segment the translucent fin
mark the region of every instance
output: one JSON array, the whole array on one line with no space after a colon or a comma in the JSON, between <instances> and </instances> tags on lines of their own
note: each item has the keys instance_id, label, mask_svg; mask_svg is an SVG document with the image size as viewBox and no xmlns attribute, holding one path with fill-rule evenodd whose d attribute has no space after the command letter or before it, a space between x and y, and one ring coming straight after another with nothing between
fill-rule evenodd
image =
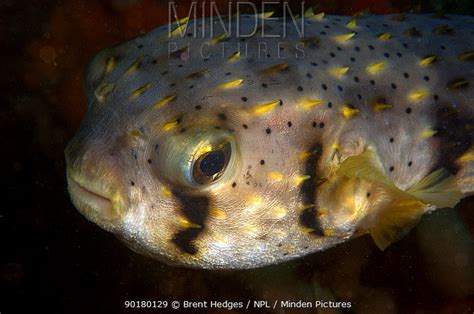
<instances>
[{"instance_id":1,"label":"translucent fin","mask_svg":"<svg viewBox=\"0 0 474 314\"><path fill-rule=\"evenodd\" d=\"M461 199L463 195L457 184L457 179L451 175L444 169L438 169L407 190L408 193L425 203L434 205L439 208L454 207Z\"/></svg>"},{"instance_id":2,"label":"translucent fin","mask_svg":"<svg viewBox=\"0 0 474 314\"><path fill-rule=\"evenodd\" d=\"M387 208L383 209L378 218L377 224L372 228L369 231L373 240L378 247L383 250L392 243L404 237L416 224L424 212L426 205L416 199L410 198L405 199L395 199Z\"/></svg>"},{"instance_id":3,"label":"translucent fin","mask_svg":"<svg viewBox=\"0 0 474 314\"><path fill-rule=\"evenodd\" d=\"M385 174L376 153L372 147L368 147L366 151L356 156L351 156L341 163L341 164L335 175L343 175L367 180L381 187L385 192L386 196L390 201L374 212L368 214L377 214L376 220L373 226L369 227L369 231L374 241L379 248L383 250L393 242L398 240L404 236L418 221L425 211L429 204L440 208L447 207L453 207L459 202L462 197L462 193L458 187L456 178L448 173L445 169L440 169L432 173L406 191L402 191L397 187L391 181Z\"/></svg>"},{"instance_id":4,"label":"translucent fin","mask_svg":"<svg viewBox=\"0 0 474 314\"><path fill-rule=\"evenodd\" d=\"M337 172L338 175L344 175L348 177L355 177L377 183L387 187L396 188L393 184L385 175L381 169L382 168L380 163L377 159L374 150L369 146L364 153L354 156L348 158L342 162Z\"/></svg>"}]
</instances>

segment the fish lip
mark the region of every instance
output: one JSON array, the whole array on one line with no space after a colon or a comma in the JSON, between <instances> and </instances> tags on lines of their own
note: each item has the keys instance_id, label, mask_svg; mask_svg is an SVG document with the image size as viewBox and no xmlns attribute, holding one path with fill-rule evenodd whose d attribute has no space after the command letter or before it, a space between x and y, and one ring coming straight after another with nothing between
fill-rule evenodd
<instances>
[{"instance_id":1,"label":"fish lip","mask_svg":"<svg viewBox=\"0 0 474 314\"><path fill-rule=\"evenodd\" d=\"M91 187L94 184L85 184L73 177L68 173L67 178L69 194L70 194L72 202L79 211L90 220L107 230L113 229L111 223L117 220L120 216L112 201L112 197L102 190L98 190Z\"/></svg>"},{"instance_id":2,"label":"fish lip","mask_svg":"<svg viewBox=\"0 0 474 314\"><path fill-rule=\"evenodd\" d=\"M106 195L103 191L98 191L89 186L82 184L77 180L68 175L68 184L69 192L73 198L74 198L85 204L95 208L99 210L109 211L113 209L112 201L110 196Z\"/></svg>"}]
</instances>

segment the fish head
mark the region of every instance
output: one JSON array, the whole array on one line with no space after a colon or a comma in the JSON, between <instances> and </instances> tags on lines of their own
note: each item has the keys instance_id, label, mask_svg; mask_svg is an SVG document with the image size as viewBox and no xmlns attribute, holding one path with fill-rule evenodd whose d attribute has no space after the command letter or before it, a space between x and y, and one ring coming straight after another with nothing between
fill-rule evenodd
<instances>
[{"instance_id":1,"label":"fish head","mask_svg":"<svg viewBox=\"0 0 474 314\"><path fill-rule=\"evenodd\" d=\"M120 83L102 100L104 83L85 84L94 87L88 91L90 107L80 129L70 143L66 151L69 191L74 204L84 216L101 227L115 234L134 250L170 264L204 268L239 268L254 267L301 256L310 252L312 247L320 245L302 231L300 210L303 205L300 195L303 183L313 178L305 175L304 150L310 148L305 140L290 134L288 118L296 114L268 95L251 105L214 86L198 89L190 93L186 84L169 87L177 80L165 78L141 95L136 95L149 81L139 82L126 93L118 90ZM222 78L211 79L205 82L219 82ZM275 137L275 133L288 135Z\"/></svg>"}]
</instances>

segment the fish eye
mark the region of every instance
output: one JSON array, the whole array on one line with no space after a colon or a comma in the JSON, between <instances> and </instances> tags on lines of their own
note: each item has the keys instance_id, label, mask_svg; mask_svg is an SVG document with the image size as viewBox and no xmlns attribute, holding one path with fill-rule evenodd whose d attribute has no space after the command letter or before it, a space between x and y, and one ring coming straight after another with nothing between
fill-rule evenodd
<instances>
[{"instance_id":1,"label":"fish eye","mask_svg":"<svg viewBox=\"0 0 474 314\"><path fill-rule=\"evenodd\" d=\"M222 186L222 184L233 179L240 169L240 157L238 146L233 134L227 130L217 130L213 127L200 127L189 127L185 133L180 133L162 140L160 148L160 153L150 165L153 172L159 179L164 181L178 189L185 189L191 193L203 192L213 190Z\"/></svg>"},{"instance_id":2,"label":"fish eye","mask_svg":"<svg viewBox=\"0 0 474 314\"><path fill-rule=\"evenodd\" d=\"M223 174L229 162L231 154L231 149L230 144L226 142L211 150L207 152L201 154L195 161L192 166L192 174L193 180L197 183L201 185L210 183L215 181L219 179Z\"/></svg>"}]
</instances>

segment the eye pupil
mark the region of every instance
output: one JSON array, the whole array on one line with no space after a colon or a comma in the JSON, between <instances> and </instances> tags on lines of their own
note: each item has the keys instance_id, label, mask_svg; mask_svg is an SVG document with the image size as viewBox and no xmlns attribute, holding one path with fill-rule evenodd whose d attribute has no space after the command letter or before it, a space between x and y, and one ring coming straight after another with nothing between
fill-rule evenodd
<instances>
[{"instance_id":1,"label":"eye pupil","mask_svg":"<svg viewBox=\"0 0 474 314\"><path fill-rule=\"evenodd\" d=\"M208 184L217 180L223 175L231 158L231 148L230 143L223 142L217 145L214 145L215 149L209 151L203 154L197 158L192 166L192 174L194 182L198 184L203 185Z\"/></svg>"},{"instance_id":2,"label":"eye pupil","mask_svg":"<svg viewBox=\"0 0 474 314\"><path fill-rule=\"evenodd\" d=\"M211 177L223 170L223 169L225 165L226 159L224 152L221 150L216 150L208 153L201 161L199 166L201 171L203 175L210 177Z\"/></svg>"}]
</instances>

